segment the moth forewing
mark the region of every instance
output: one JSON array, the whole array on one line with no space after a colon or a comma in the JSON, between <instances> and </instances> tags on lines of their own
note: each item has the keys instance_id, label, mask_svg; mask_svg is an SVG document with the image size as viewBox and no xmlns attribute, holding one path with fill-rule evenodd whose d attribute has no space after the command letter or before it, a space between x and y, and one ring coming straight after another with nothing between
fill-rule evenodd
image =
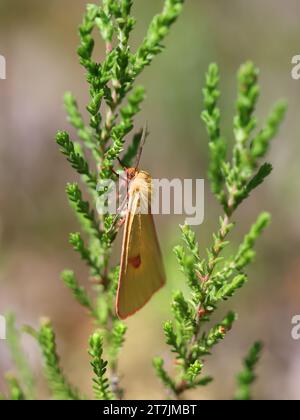
<instances>
[{"instance_id":1,"label":"moth forewing","mask_svg":"<svg viewBox=\"0 0 300 420\"><path fill-rule=\"evenodd\" d=\"M165 273L160 249L154 224L153 217L151 213L152 179L148 173L142 171L136 172L128 186L128 207L125 224L122 251L120 273L116 307L118 317L124 319L138 311L149 301L153 294L165 284Z\"/></svg>"}]
</instances>

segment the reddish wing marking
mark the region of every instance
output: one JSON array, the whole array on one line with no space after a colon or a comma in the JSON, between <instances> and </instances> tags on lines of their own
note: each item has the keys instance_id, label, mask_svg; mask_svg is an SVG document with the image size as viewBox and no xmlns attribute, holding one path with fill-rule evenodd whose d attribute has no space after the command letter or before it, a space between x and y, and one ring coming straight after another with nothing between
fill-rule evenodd
<instances>
[{"instance_id":1,"label":"reddish wing marking","mask_svg":"<svg viewBox=\"0 0 300 420\"><path fill-rule=\"evenodd\" d=\"M140 255L137 255L137 256L129 258L128 260L129 264L131 264L135 269L136 267L136 269L140 267L141 263L141 259Z\"/></svg>"}]
</instances>

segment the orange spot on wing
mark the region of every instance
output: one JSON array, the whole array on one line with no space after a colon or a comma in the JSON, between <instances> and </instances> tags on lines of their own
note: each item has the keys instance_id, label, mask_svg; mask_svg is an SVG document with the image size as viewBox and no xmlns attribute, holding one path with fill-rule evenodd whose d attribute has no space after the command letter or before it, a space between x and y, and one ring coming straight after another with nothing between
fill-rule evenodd
<instances>
[{"instance_id":1,"label":"orange spot on wing","mask_svg":"<svg viewBox=\"0 0 300 420\"><path fill-rule=\"evenodd\" d=\"M137 256L129 258L129 264L131 264L135 269L136 267L136 269L140 267L141 263L141 259L140 255Z\"/></svg>"}]
</instances>

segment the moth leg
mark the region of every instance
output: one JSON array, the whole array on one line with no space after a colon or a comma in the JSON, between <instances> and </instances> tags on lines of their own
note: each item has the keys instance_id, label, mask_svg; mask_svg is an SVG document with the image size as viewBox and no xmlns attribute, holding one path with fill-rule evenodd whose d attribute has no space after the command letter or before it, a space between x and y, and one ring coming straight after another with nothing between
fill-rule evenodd
<instances>
[{"instance_id":1,"label":"moth leg","mask_svg":"<svg viewBox=\"0 0 300 420\"><path fill-rule=\"evenodd\" d=\"M126 216L123 216L122 213L126 207L128 198L126 196L126 198L123 202L119 208L110 228L108 232L106 233L111 233L117 226L118 228L122 227L126 219Z\"/></svg>"},{"instance_id":2,"label":"moth leg","mask_svg":"<svg viewBox=\"0 0 300 420\"><path fill-rule=\"evenodd\" d=\"M118 221L118 228L121 228L124 224L126 220L126 219L125 215L124 217L121 217Z\"/></svg>"}]
</instances>

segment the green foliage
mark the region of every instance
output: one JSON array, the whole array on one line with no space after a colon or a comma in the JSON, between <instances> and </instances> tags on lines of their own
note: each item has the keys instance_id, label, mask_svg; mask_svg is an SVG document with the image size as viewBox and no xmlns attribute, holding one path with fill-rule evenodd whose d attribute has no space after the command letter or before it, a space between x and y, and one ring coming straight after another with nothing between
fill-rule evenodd
<instances>
[{"instance_id":1,"label":"green foliage","mask_svg":"<svg viewBox=\"0 0 300 420\"><path fill-rule=\"evenodd\" d=\"M67 132L57 132L56 138L57 144L61 147L61 151L67 158L72 167L79 173L91 188L96 189L97 182L96 175L90 173L89 165L85 159L83 152L80 145L75 143L71 141Z\"/></svg>"},{"instance_id":2,"label":"green foliage","mask_svg":"<svg viewBox=\"0 0 300 420\"><path fill-rule=\"evenodd\" d=\"M154 56L161 52L163 48L161 43L169 31L170 26L175 22L181 11L184 0L165 0L164 9L160 15L155 16L150 25L147 35L144 40L142 44L138 50L134 60L134 73L138 74L142 71L145 66L150 64Z\"/></svg>"},{"instance_id":3,"label":"green foliage","mask_svg":"<svg viewBox=\"0 0 300 420\"><path fill-rule=\"evenodd\" d=\"M83 239L80 233L71 233L69 239L70 244L73 245L74 250L78 252L81 256L81 257L87 264L90 268L91 272L92 275L97 276L101 276L101 265L99 260L99 256L98 258L94 256L92 250L85 246L84 240Z\"/></svg>"},{"instance_id":4,"label":"green foliage","mask_svg":"<svg viewBox=\"0 0 300 420\"><path fill-rule=\"evenodd\" d=\"M65 270L62 274L62 279L66 286L71 290L74 297L81 305L87 309L88 309L89 313L96 318L97 318L96 310L95 309L85 289L79 285L79 284L75 276L74 272L73 272L69 270Z\"/></svg>"},{"instance_id":5,"label":"green foliage","mask_svg":"<svg viewBox=\"0 0 300 420\"><path fill-rule=\"evenodd\" d=\"M83 118L79 110L78 105L76 100L71 92L67 92L64 97L64 102L66 111L68 115L68 119L70 123L73 127L77 129L78 136L85 144L89 148L95 153L95 157L98 158L98 152L93 141L92 130L85 125ZM64 146L66 142L63 137L68 138L68 133L58 133L56 140L58 144L62 143L62 150L64 154L69 155L72 148L72 142L67 142L67 148Z\"/></svg>"},{"instance_id":6,"label":"green foliage","mask_svg":"<svg viewBox=\"0 0 300 420\"><path fill-rule=\"evenodd\" d=\"M114 325L113 326L111 337L111 345L109 350L111 359L116 363L117 358L120 351L123 345L125 340L125 336L127 329L127 328L123 323L119 321L115 321Z\"/></svg>"},{"instance_id":7,"label":"green foliage","mask_svg":"<svg viewBox=\"0 0 300 420\"><path fill-rule=\"evenodd\" d=\"M259 238L263 231L269 224L271 220L271 217L269 213L261 213L256 222L252 226L248 234L245 236L243 241L240 246L236 256L235 256L233 264L231 264L232 269L234 267L238 271L240 271L250 263L252 262L255 256L255 252L253 249L255 245L256 239Z\"/></svg>"},{"instance_id":8,"label":"green foliage","mask_svg":"<svg viewBox=\"0 0 300 420\"><path fill-rule=\"evenodd\" d=\"M96 219L95 211L91 209L90 203L83 200L82 193L78 185L79 184L68 184L66 190L70 203L76 212L83 228L87 233L96 237L97 237L100 241L102 237L102 233L99 228L99 224Z\"/></svg>"},{"instance_id":9,"label":"green foliage","mask_svg":"<svg viewBox=\"0 0 300 420\"><path fill-rule=\"evenodd\" d=\"M256 378L254 371L259 360L261 356L262 348L262 343L256 342L251 348L247 356L244 360L242 372L237 375L237 390L235 396L235 400L251 400L251 386Z\"/></svg>"},{"instance_id":10,"label":"green foliage","mask_svg":"<svg viewBox=\"0 0 300 420\"><path fill-rule=\"evenodd\" d=\"M270 142L276 133L285 113L286 105L282 102L277 104L269 117L265 126L256 136L252 136L257 123L254 112L260 90L257 83L258 71L250 61L240 67L238 74L238 94L234 124L234 142L231 161L227 161L228 145L221 133L220 126L220 112L217 103L220 93L218 88L219 72L216 64L210 64L206 78L206 86L203 91L205 109L202 113L202 118L206 126L209 138L210 160L208 173L211 189L220 203L225 213L220 219L217 232L213 235L212 244L206 251L206 257L200 256L200 247L196 239L196 235L188 225L181 226L184 245L176 246L174 250L182 271L185 275L190 292L188 298L181 292L175 292L172 304L174 320L163 324L166 341L175 357L177 366L175 378L164 369L164 363L161 358L155 359L154 366L157 374L167 390L179 398L183 392L211 382L211 378L202 378L202 369L204 365L204 357L210 355L214 346L226 337L237 317L234 312L229 312L221 322L214 325L207 330L205 326L222 301L231 298L248 280L245 270L255 257L254 245L269 223L271 216L267 213L262 213L245 236L235 255L225 257L223 252L229 243L229 235L235 226L231 219L235 210L264 180L272 170L272 166L266 163L259 167L258 159L266 154ZM253 369L260 349L255 345L245 363L245 370L239 377L240 390L237 395L242 398L250 395L249 387L254 380Z\"/></svg>"},{"instance_id":11,"label":"green foliage","mask_svg":"<svg viewBox=\"0 0 300 420\"><path fill-rule=\"evenodd\" d=\"M163 383L167 389L171 390L175 395L176 393L176 385L175 383L170 376L169 376L164 367L164 361L161 357L157 357L153 359L153 365L157 375Z\"/></svg>"},{"instance_id":12,"label":"green foliage","mask_svg":"<svg viewBox=\"0 0 300 420\"><path fill-rule=\"evenodd\" d=\"M94 333L91 337L89 342L90 346L89 353L92 359L91 363L95 376L93 379L94 383L94 390L96 399L101 400L113 400L108 379L106 377L107 366L108 362L102 359L103 349L103 342L102 338L99 333Z\"/></svg>"},{"instance_id":13,"label":"green foliage","mask_svg":"<svg viewBox=\"0 0 300 420\"><path fill-rule=\"evenodd\" d=\"M26 399L25 395L23 391L20 386L19 382L18 381L13 375L7 374L6 376L6 380L9 390L9 400L16 401L21 401Z\"/></svg>"},{"instance_id":14,"label":"green foliage","mask_svg":"<svg viewBox=\"0 0 300 420\"><path fill-rule=\"evenodd\" d=\"M113 141L113 145L106 151L102 164L102 169L100 175L101 179L108 179L111 175L111 170L115 162L120 155L123 150L124 145L125 141L125 136L132 130L133 126L133 117L137 114L140 109L140 105L144 98L144 90L142 87L138 87L128 98L128 105L120 109L121 119L119 124L114 126L114 127L111 131L111 136Z\"/></svg>"},{"instance_id":15,"label":"green foliage","mask_svg":"<svg viewBox=\"0 0 300 420\"><path fill-rule=\"evenodd\" d=\"M202 118L206 126L209 137L210 161L209 177L212 190L223 207L227 216L231 216L233 212L249 195L271 172L272 166L266 163L259 167L258 159L264 157L268 150L270 142L275 136L284 117L287 105L282 101L277 103L270 114L264 127L255 135L253 133L257 125L257 121L254 115L254 111L259 96L258 75L258 70L252 62L247 62L239 68L238 77L238 95L236 105L236 114L234 118L234 144L231 161L227 160L228 146L221 134L220 125L220 112L217 103L220 93L218 88L219 80L219 72L216 64L210 65L206 78L206 86L203 90L205 109L202 113Z\"/></svg>"},{"instance_id":16,"label":"green foliage","mask_svg":"<svg viewBox=\"0 0 300 420\"><path fill-rule=\"evenodd\" d=\"M264 156L268 150L270 142L277 133L280 126L280 124L284 117L286 109L286 105L283 101L276 103L273 109L270 113L267 120L265 125L262 129L254 138L251 145L251 153L254 159L256 159Z\"/></svg>"},{"instance_id":17,"label":"green foliage","mask_svg":"<svg viewBox=\"0 0 300 420\"><path fill-rule=\"evenodd\" d=\"M59 360L59 356L57 355L55 334L52 326L49 320L45 319L41 323L40 329L37 333L37 338L43 354L44 362L44 371L47 382L53 398L57 400L80 400L81 398L75 388L69 384L60 366Z\"/></svg>"},{"instance_id":18,"label":"green foliage","mask_svg":"<svg viewBox=\"0 0 300 420\"><path fill-rule=\"evenodd\" d=\"M21 338L20 333L17 329L15 322L15 316L11 313L6 314L7 332L7 341L9 349L11 354L12 360L18 373L24 391L21 391L21 389L16 378L12 378L9 375L10 380L8 381L11 389L11 394L16 395L22 396L22 398L13 398L16 399L25 399L30 400L34 399L34 381L33 376L26 357L23 351L21 344Z\"/></svg>"},{"instance_id":19,"label":"green foliage","mask_svg":"<svg viewBox=\"0 0 300 420\"><path fill-rule=\"evenodd\" d=\"M227 147L225 140L221 137L220 126L220 121L221 115L217 104L220 94L218 87L219 81L219 71L217 65L213 63L209 67L206 77L206 86L203 90L204 101L205 109L202 113L202 118L206 125L209 138L209 148L211 156L210 161L210 165L208 175L211 182L211 187L213 192L222 203L225 199L223 191L224 180L224 176L220 169L226 157Z\"/></svg>"}]
</instances>

